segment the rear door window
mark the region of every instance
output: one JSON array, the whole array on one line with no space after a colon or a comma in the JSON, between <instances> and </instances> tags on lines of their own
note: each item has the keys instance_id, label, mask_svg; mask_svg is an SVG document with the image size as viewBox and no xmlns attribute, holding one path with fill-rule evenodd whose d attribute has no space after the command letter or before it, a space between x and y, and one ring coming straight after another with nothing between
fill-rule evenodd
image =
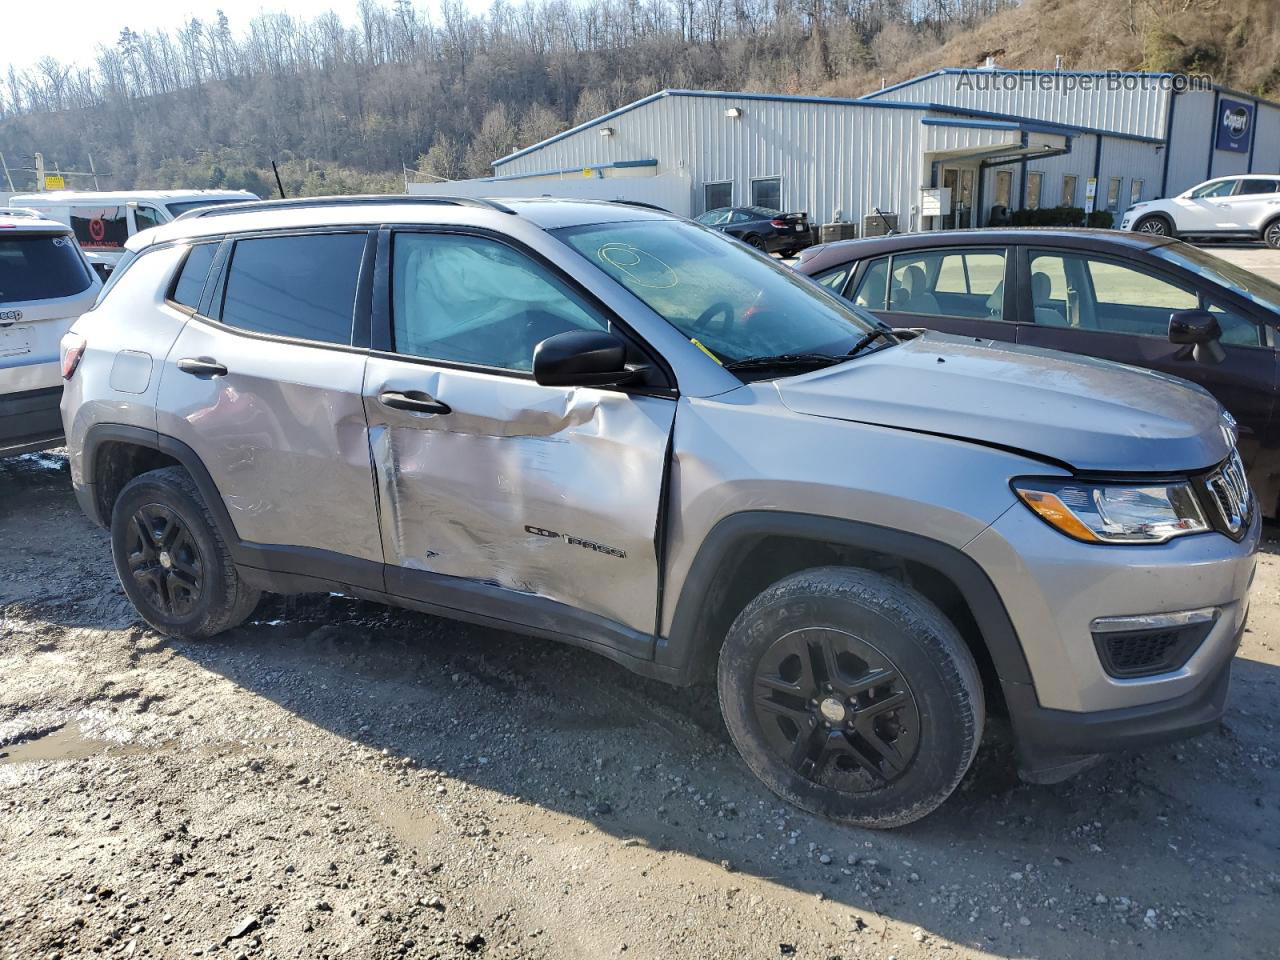
<instances>
[{"instance_id":1,"label":"rear door window","mask_svg":"<svg viewBox=\"0 0 1280 960\"><path fill-rule=\"evenodd\" d=\"M0 236L0 303L10 303L66 297L81 293L91 286L93 277L76 247L75 239L67 234L11 234Z\"/></svg>"},{"instance_id":2,"label":"rear door window","mask_svg":"<svg viewBox=\"0 0 1280 960\"><path fill-rule=\"evenodd\" d=\"M127 209L123 206L81 206L71 208L70 219L72 229L81 246L88 250L115 250L123 247L129 236Z\"/></svg>"},{"instance_id":3,"label":"rear door window","mask_svg":"<svg viewBox=\"0 0 1280 960\"><path fill-rule=\"evenodd\" d=\"M947 249L893 255L891 267L889 310L919 315L987 320L1003 318L1003 297L1006 256L1004 249Z\"/></svg>"},{"instance_id":4,"label":"rear door window","mask_svg":"<svg viewBox=\"0 0 1280 960\"><path fill-rule=\"evenodd\" d=\"M307 340L349 345L352 337L356 294L367 235L363 232L346 234L319 234L256 238L236 242L227 274L220 319L224 324L245 330Z\"/></svg>"}]
</instances>

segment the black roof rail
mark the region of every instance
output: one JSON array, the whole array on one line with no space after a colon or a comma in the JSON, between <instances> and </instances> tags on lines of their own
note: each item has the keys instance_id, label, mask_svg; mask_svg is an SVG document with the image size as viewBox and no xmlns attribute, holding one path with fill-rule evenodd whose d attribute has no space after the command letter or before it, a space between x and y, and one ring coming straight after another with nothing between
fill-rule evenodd
<instances>
[{"instance_id":1,"label":"black roof rail","mask_svg":"<svg viewBox=\"0 0 1280 960\"><path fill-rule=\"evenodd\" d=\"M240 213L281 209L301 209L351 205L390 204L415 204L465 206L483 208L514 215L516 211L497 201L481 198L461 197L393 195L354 195L292 198L229 203L197 208L182 214L176 219L199 218Z\"/></svg>"}]
</instances>

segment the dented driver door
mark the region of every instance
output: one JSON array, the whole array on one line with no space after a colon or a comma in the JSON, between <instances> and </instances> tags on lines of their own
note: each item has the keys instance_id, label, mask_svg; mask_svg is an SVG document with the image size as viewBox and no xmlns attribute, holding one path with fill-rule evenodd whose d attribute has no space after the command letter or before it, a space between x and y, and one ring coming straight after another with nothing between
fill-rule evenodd
<instances>
[{"instance_id":1,"label":"dented driver door","mask_svg":"<svg viewBox=\"0 0 1280 960\"><path fill-rule=\"evenodd\" d=\"M534 346L548 336L574 329L609 328L610 319L558 273L525 252L489 237L404 231L384 238L382 248L392 268L385 288L389 350L375 352L365 369L365 404L378 487L387 589L399 595L615 646L634 656L651 657L657 595L656 529L675 403L668 398L591 388L548 387L535 383L530 372Z\"/></svg>"}]
</instances>

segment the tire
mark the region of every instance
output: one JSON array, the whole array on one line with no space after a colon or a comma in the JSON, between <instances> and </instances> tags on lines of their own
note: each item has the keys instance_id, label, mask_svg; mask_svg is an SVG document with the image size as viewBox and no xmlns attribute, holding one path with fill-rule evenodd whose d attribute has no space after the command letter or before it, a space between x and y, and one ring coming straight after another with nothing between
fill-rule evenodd
<instances>
[{"instance_id":1,"label":"tire","mask_svg":"<svg viewBox=\"0 0 1280 960\"><path fill-rule=\"evenodd\" d=\"M1280 218L1276 218L1264 227L1261 235L1264 242L1269 247L1273 249L1280 249Z\"/></svg>"},{"instance_id":2,"label":"tire","mask_svg":"<svg viewBox=\"0 0 1280 960\"><path fill-rule=\"evenodd\" d=\"M750 246L762 252L767 252L767 247L765 241L760 237L752 235L745 238L745 242Z\"/></svg>"},{"instance_id":3,"label":"tire","mask_svg":"<svg viewBox=\"0 0 1280 960\"><path fill-rule=\"evenodd\" d=\"M138 475L124 487L113 506L110 529L113 559L123 589L142 618L161 634L188 640L203 640L241 624L258 604L261 594L243 583L206 504L190 475L180 467L168 467Z\"/></svg>"},{"instance_id":4,"label":"tire","mask_svg":"<svg viewBox=\"0 0 1280 960\"><path fill-rule=\"evenodd\" d=\"M719 659L718 686L723 717L734 742L750 769L775 793L798 807L840 822L871 828L895 828L925 817L946 800L966 773L982 739L986 704L976 663L954 625L924 596L880 574L856 568L826 567L796 573L767 588L742 611L727 634ZM819 673L835 682L828 688Z\"/></svg>"},{"instance_id":5,"label":"tire","mask_svg":"<svg viewBox=\"0 0 1280 960\"><path fill-rule=\"evenodd\" d=\"M1161 215L1149 215L1139 219L1134 225L1133 231L1159 236L1173 237L1175 234L1173 225L1169 219Z\"/></svg>"}]
</instances>

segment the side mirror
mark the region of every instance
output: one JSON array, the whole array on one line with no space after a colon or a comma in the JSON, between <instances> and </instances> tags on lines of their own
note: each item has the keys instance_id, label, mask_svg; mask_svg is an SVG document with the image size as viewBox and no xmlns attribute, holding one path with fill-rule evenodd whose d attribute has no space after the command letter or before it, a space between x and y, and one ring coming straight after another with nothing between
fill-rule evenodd
<instances>
[{"instance_id":1,"label":"side mirror","mask_svg":"<svg viewBox=\"0 0 1280 960\"><path fill-rule=\"evenodd\" d=\"M1197 362L1221 363L1225 358L1225 354L1219 342L1221 330L1216 318L1206 310L1197 310L1174 311L1169 318L1169 342L1178 345L1188 345L1192 347L1191 354Z\"/></svg>"},{"instance_id":2,"label":"side mirror","mask_svg":"<svg viewBox=\"0 0 1280 960\"><path fill-rule=\"evenodd\" d=\"M536 345L533 357L533 372L536 383L551 386L612 386L633 382L641 377L642 370L626 367L626 345L620 338L602 331L572 331L551 336Z\"/></svg>"}]
</instances>

